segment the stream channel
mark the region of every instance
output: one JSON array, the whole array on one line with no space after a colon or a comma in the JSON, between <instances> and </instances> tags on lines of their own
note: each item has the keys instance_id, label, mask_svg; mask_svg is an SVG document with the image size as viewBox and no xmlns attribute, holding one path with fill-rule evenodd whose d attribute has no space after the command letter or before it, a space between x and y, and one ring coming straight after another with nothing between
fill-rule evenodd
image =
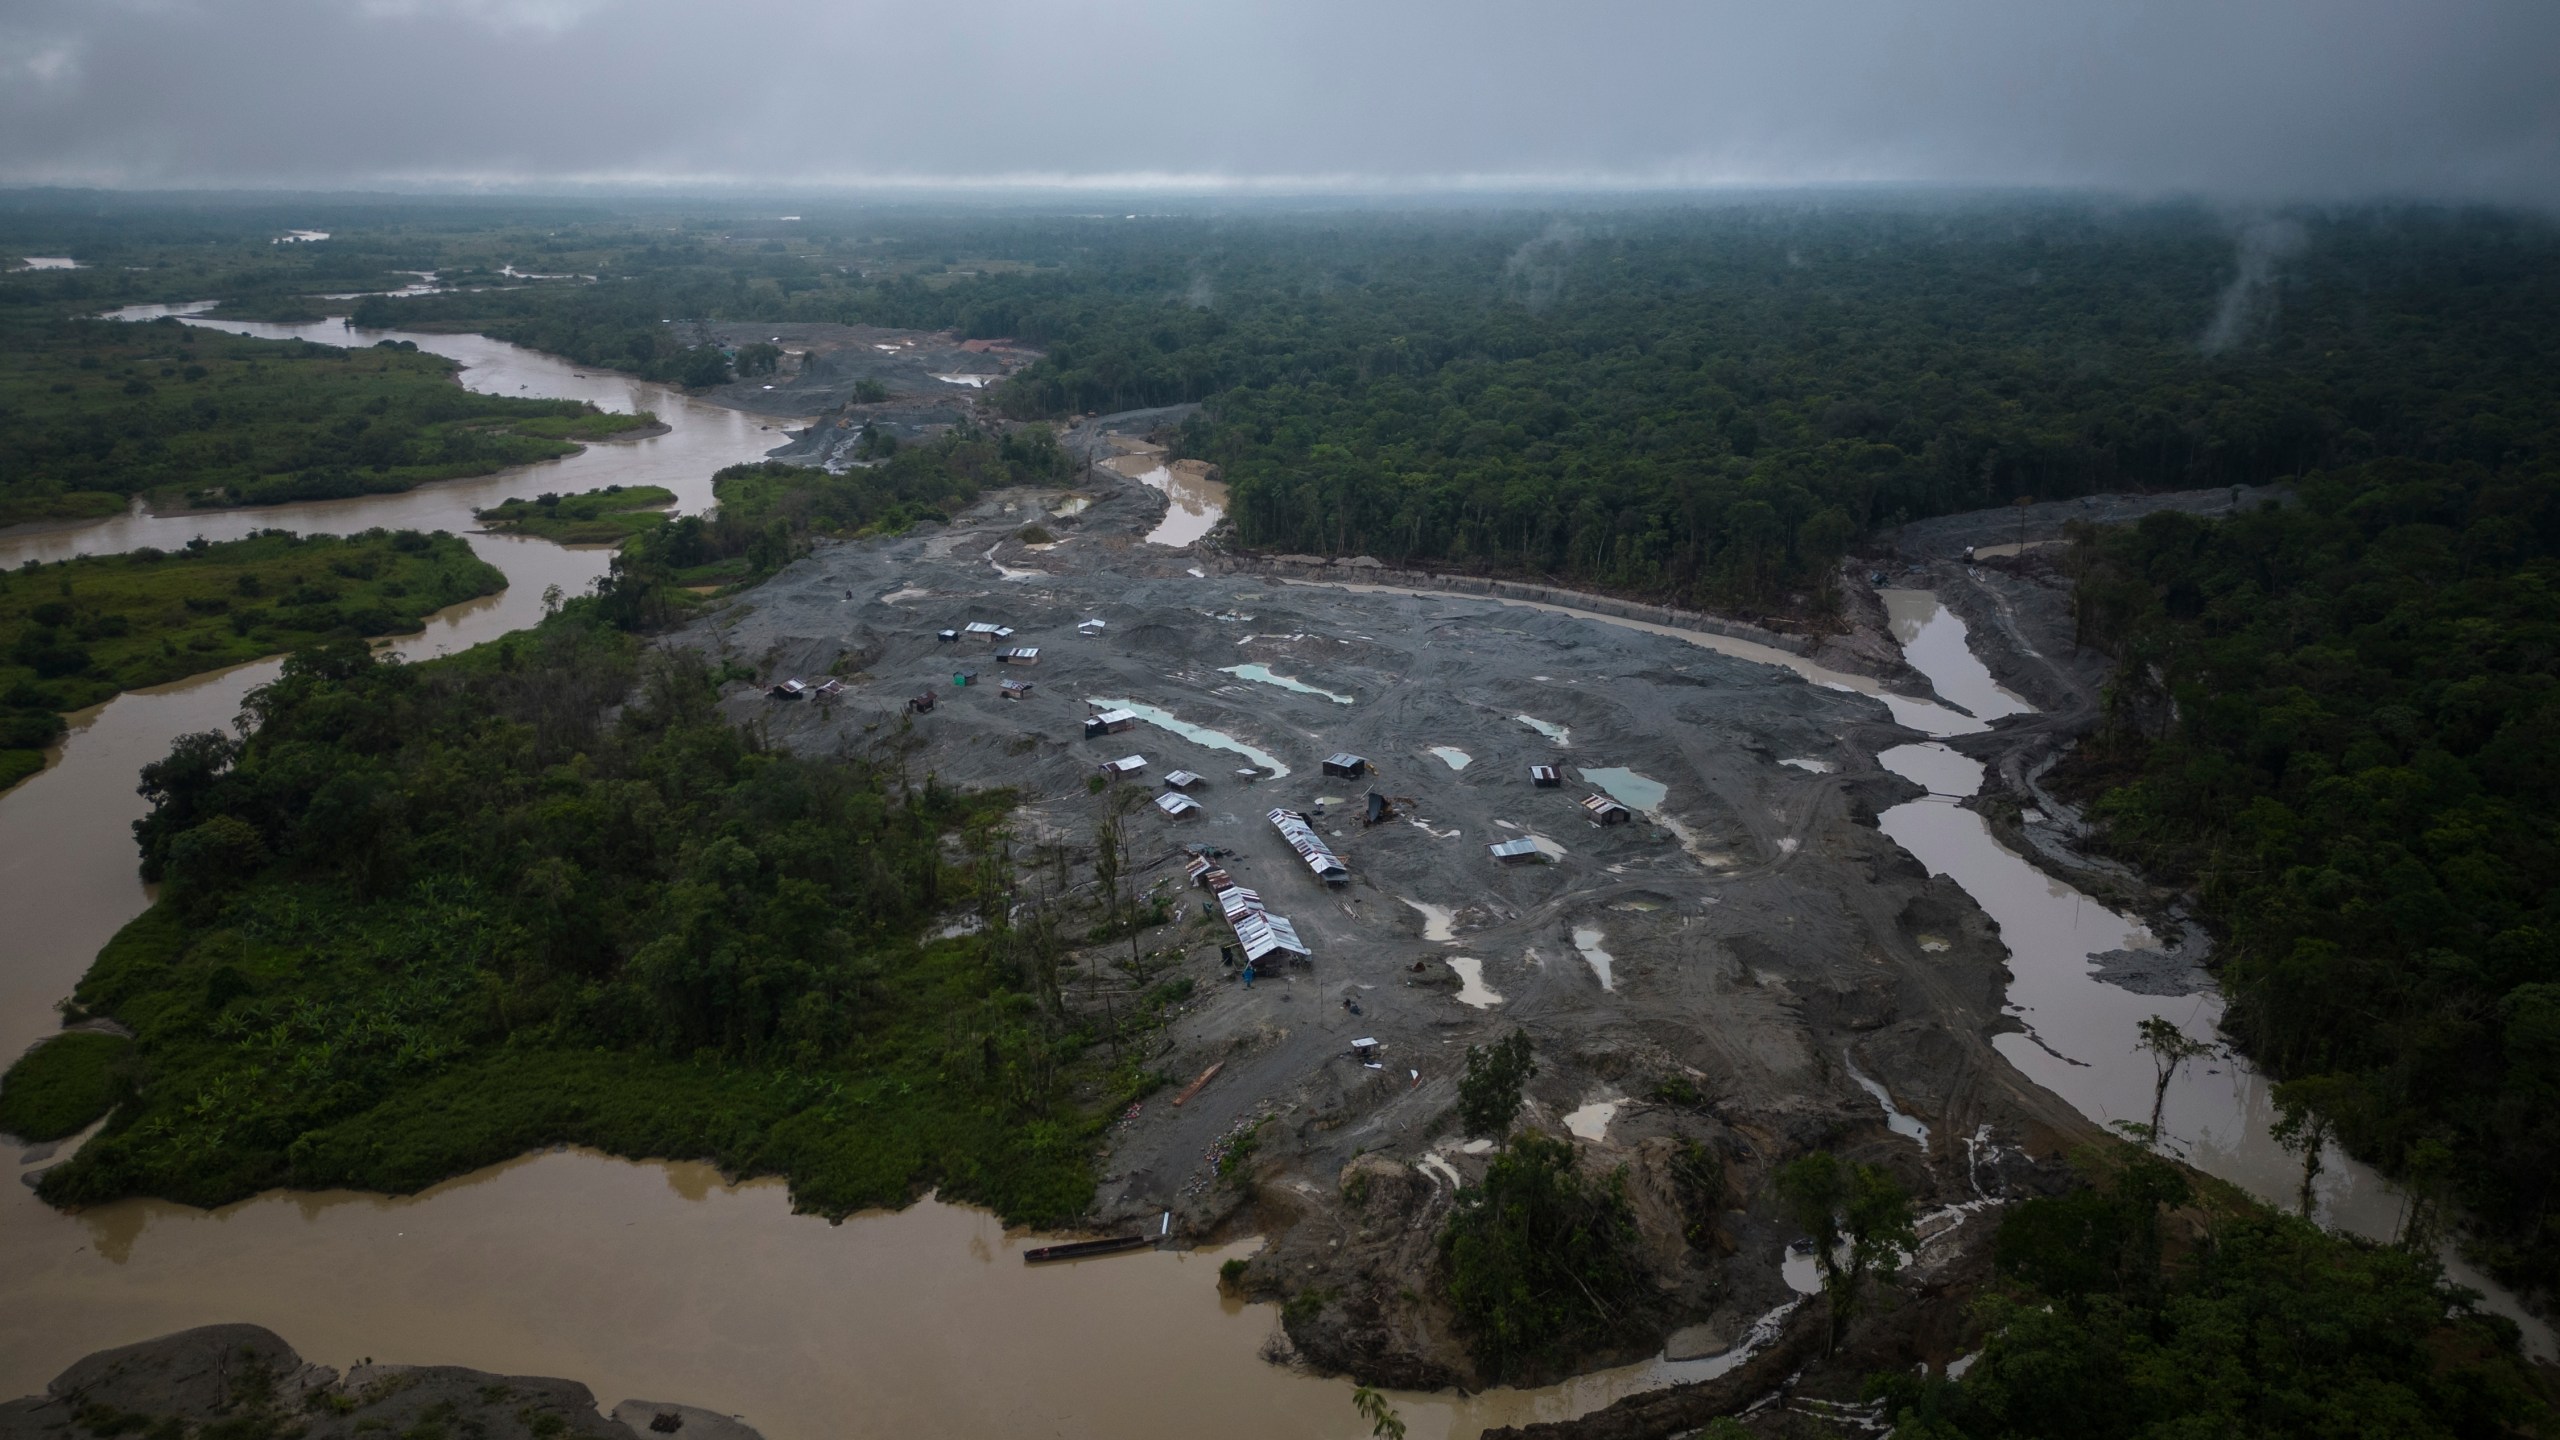
<instances>
[{"instance_id":1,"label":"stream channel","mask_svg":"<svg viewBox=\"0 0 2560 1440\"><path fill-rule=\"evenodd\" d=\"M774 1440L923 1433L954 1437L1188 1435L1210 1425L1239 1440L1362 1435L1344 1381L1312 1379L1259 1358L1276 1315L1220 1296L1214 1270L1250 1246L1135 1255L1029 1270L1016 1253L1038 1238L1006 1230L987 1213L930 1201L833 1225L792 1213L781 1181L726 1182L710 1167L562 1151L520 1158L410 1196L276 1192L210 1212L141 1199L64 1215L13 1183L0 1194L0 1397L32 1393L80 1355L193 1325L240 1320L268 1326L316 1362L344 1365L368 1358L574 1378L613 1399L677 1400L739 1414ZM149 902L134 872L135 774L181 733L229 725L245 693L277 673L270 660L125 695L77 715L52 767L0 798L0 908L13 927L0 977L0 1058L12 1058L54 1029L53 1011L108 937ZM777 427L631 377L589 370L480 336L351 332L333 320L304 326L194 321L254 335L359 345L396 337L462 361L472 389L655 411L668 431L514 471L382 497L236 511L125 517L0 535L0 564L234 537L259 528L346 532L377 526L471 531L471 511L510 496L652 482L674 490L684 511L708 507L710 474L781 443ZM2010 1059L2098 1120L2148 1116L2149 1070L2129 1043L2138 1019L2159 1012L2208 1037L2219 1008L2211 997L2155 1002L2089 979L2089 953L2149 941L2142 928L2032 870L1954 800L1979 785L1979 766L1932 742L1881 757L1934 792L1885 813L1884 828L1932 869L1953 875L2002 923L2017 977L2011 996L2032 1035L2001 1038ZM2242 1066L2218 1061L2172 1088L2167 1127L2196 1164L2276 1200L2291 1194L2293 1165L2266 1137L2266 1085ZM1395 1396L1417 1440L1580 1414L1642 1389L1719 1374L1739 1358L1634 1364L1538 1390ZM472 533L473 548L509 575L506 592L446 610L396 648L416 658L466 647L533 623L547 585L578 593L603 571L610 552ZM1873 696L1932 738L1982 730L1985 720L1728 638L1540 604L1601 623L1653 631ZM2334 1157L2321 1194L2326 1220L2387 1234L2398 1201L2370 1172ZM1913 656L1969 656L1958 620L1932 606ZM1939 683L1961 705L1970 694L1952 675Z\"/></svg>"}]
</instances>

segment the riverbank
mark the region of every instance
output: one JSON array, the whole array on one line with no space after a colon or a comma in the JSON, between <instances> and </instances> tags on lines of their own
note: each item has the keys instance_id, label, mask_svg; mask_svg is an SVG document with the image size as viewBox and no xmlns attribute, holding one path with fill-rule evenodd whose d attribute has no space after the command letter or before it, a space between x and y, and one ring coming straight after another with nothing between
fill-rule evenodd
<instances>
[{"instance_id":1,"label":"riverbank","mask_svg":"<svg viewBox=\"0 0 2560 1440\"><path fill-rule=\"evenodd\" d=\"M276 533L171 551L141 550L122 557L80 557L0 572L0 686L0 793L44 768L44 752L67 728L63 718L125 691L161 685L292 650L343 630L365 636L412 633L430 613L500 590L506 577L454 537L405 531L343 538Z\"/></svg>"},{"instance_id":2,"label":"riverbank","mask_svg":"<svg viewBox=\"0 0 2560 1440\"><path fill-rule=\"evenodd\" d=\"M1098 1292L1002 1269L969 1333L1018 1337L1005 1365L1033 1372L1055 1343L1018 1313L1031 1296L1056 1296L1055 1325L1162 1306L1169 1330L1118 1317L1132 1364L1161 1379L1172 1356L1219 1407L1263 1396L1245 1434L1318 1434L1343 1408L1342 1389L1260 1363L1270 1312L1219 1301L1211 1268L1238 1258L1257 1293L1328 1292L1287 1330L1300 1363L1464 1363L1445 1338L1418 1346L1393 1290L1429 1265L1396 1237L1428 1237L1452 1176L1483 1163L1430 1124L1446 1106L1455 1048L1525 1022L1548 1069L1532 1087L1532 1123L1576 1133L1594 1163L1627 1163L1641 1186L1665 1141L1702 1135L1733 1147L1736 1201L1706 1262L1684 1262L1708 1331L1732 1341L1791 1298L1776 1258L1785 1227L1750 1190L1759 1167L1826 1133L1952 1202L2040 1188L2049 1157L2095 1127L2012 1075L1998 1051L2002 991L2034 942L2024 926L1993 927L1957 886L1911 865L1859 821L1918 792L1861 756L1910 738L1887 715L1929 716L1925 701L1809 686L1716 649L1742 642L1445 594L1400 596L1185 574L1189 556L1143 545L1164 497L1130 482L1060 516L1046 493L991 495L946 532L823 548L688 638L769 678L851 663L853 699L833 706L775 702L742 684L723 703L788 746L829 752L893 717L899 696L941 687L916 756L952 784L999 778L1037 792L1020 833L1072 841L1092 828L1082 700L1135 699L1195 729L1110 736L1164 767L1231 772L1217 734L1256 744L1294 774L1209 790L1202 827L1316 944L1318 969L1245 992L1215 967L1216 927L1185 918L1144 948L1180 947L1194 987L1147 1061L1177 1078L1225 1065L1189 1104L1152 1099L1114 1132L1099 1224L1140 1231L1171 1208L1188 1244L1271 1231L1258 1256L1223 1248L1089 1263ZM748 1187L771 1212L706 1249L696 1237L702 1173L555 1155L388 1203L347 1197L300 1221L293 1196L227 1210L240 1266L274 1263L259 1237L282 1223L309 1255L279 1311L342 1329L359 1298L328 1278L329 1256L359 1252L405 1276L432 1316L483 1316L479 1290L442 1290L417 1269L463 1259L491 1300L522 1296L507 1274L612 1251L645 1289L685 1274L684 1301L618 1298L616 1315L746 1302L737 1256L785 1243L790 1265L754 1272L755 1304L859 1329L911 1371L934 1352L911 1310L847 1308L842 1267L917 1225L975 1235L1000 1260L1016 1245L985 1217L934 1205L796 1236L778 1186ZM1337 900L1271 847L1258 808L1323 795L1314 760L1349 747L1391 766L1380 791L1415 797L1414 822L1338 838L1359 879ZM674 1336L618 1323L553 1368L588 1377L622 1373L640 1356L703 1395L788 1396L786 1434L825 1431L838 1391L791 1374L779 1356L842 1371L806 1348L697 1357ZM1748 1360L1647 1358L1541 1390L1395 1397L1421 1435L1560 1418ZM1732 866L1712 866L1667 824L1578 831L1535 820L1521 772L1532 758L1631 770L1666 783L1662 814ZM964 615L1006 619L1043 650L1028 700L949 684L951 653L932 633ZM161 1235L155 1288L202 1270L188 1213L128 1202L100 1239L130 1256L136 1233ZM1349 1023L1432 1077L1401 1097L1333 1057ZM1465 859L1508 819L1563 846L1561 865L1520 873ZM1218 1183L1209 1143L1267 1103L1277 1119L1239 1187ZM1342 1207L1343 1156L1396 1175L1411 1206ZM863 1294L936 1292L967 1247L947 1233L910 1278ZM1110 1414L1128 1415L1126 1373L1081 1353L1075 1370ZM1107 945L1076 967L1079 1005L1118 1004ZM918 1424L953 1424L920 1370L899 1384ZM1023 1391L975 1411L999 1434L1049 1400ZM1689 1073L1710 1106L1649 1098L1649 1079ZM1954 983L1973 1019L1930 1021L1927 988ZM581 1290L546 1311L575 1331L595 1296ZM572 1231L529 1233L527 1207L575 1218ZM1013 537L1035 520L1065 538L1038 552ZM1238 660L1326 695L1227 674ZM1477 1010L1453 958L1498 999ZM400 1232L422 1227L440 1239L413 1257ZM230 1273L205 1294L260 1293ZM1333 1021L1341 984L1363 1011ZM1440 941L1420 905L1449 912Z\"/></svg>"},{"instance_id":3,"label":"riverbank","mask_svg":"<svg viewBox=\"0 0 2560 1440\"><path fill-rule=\"evenodd\" d=\"M0 443L16 461L0 486L0 520L53 521L79 514L106 516L141 495L166 508L247 506L405 491L423 483L473 476L575 452L578 443L657 423L647 414L612 413L584 402L478 392L455 383L456 364L403 340L307 335L260 337L212 332L162 316L163 324L86 318L13 326L9 360L0 371Z\"/></svg>"}]
</instances>

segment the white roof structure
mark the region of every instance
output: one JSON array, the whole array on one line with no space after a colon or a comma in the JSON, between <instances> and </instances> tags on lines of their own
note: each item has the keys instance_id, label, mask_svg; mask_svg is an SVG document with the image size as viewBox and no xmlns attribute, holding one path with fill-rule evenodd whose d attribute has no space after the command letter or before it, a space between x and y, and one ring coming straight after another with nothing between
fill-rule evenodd
<instances>
[{"instance_id":1,"label":"white roof structure","mask_svg":"<svg viewBox=\"0 0 2560 1440\"><path fill-rule=\"evenodd\" d=\"M1099 712L1089 717L1092 721L1108 726L1116 726L1134 724L1137 718L1135 714L1127 710L1113 709Z\"/></svg>"},{"instance_id":2,"label":"white roof structure","mask_svg":"<svg viewBox=\"0 0 2560 1440\"><path fill-rule=\"evenodd\" d=\"M1004 637L1013 633L1010 628L993 622L968 622L964 627L964 633L973 636Z\"/></svg>"},{"instance_id":3,"label":"white roof structure","mask_svg":"<svg viewBox=\"0 0 2560 1440\"><path fill-rule=\"evenodd\" d=\"M996 652L994 657L998 663L1019 664L1036 664L1040 653L1038 647L1015 647Z\"/></svg>"},{"instance_id":4,"label":"white roof structure","mask_svg":"<svg viewBox=\"0 0 2560 1440\"><path fill-rule=\"evenodd\" d=\"M1148 762L1141 755L1131 755L1115 760L1102 762L1100 769L1115 775L1133 774L1145 768Z\"/></svg>"},{"instance_id":5,"label":"white roof structure","mask_svg":"<svg viewBox=\"0 0 2560 1440\"><path fill-rule=\"evenodd\" d=\"M1328 883L1345 883L1349 877L1348 869L1310 825L1296 812L1274 807L1266 816L1299 854L1313 872Z\"/></svg>"},{"instance_id":6,"label":"white roof structure","mask_svg":"<svg viewBox=\"0 0 2560 1440\"><path fill-rule=\"evenodd\" d=\"M1200 803L1186 795L1176 792L1167 792L1157 797L1154 804L1169 817L1180 817L1187 814L1201 812L1204 808Z\"/></svg>"},{"instance_id":7,"label":"white roof structure","mask_svg":"<svg viewBox=\"0 0 2560 1440\"><path fill-rule=\"evenodd\" d=\"M1259 894L1248 888L1231 884L1218 892L1217 900L1248 960L1259 961L1274 953L1286 953L1306 958L1312 954L1287 918L1267 913ZM1187 798L1168 795L1168 799Z\"/></svg>"},{"instance_id":8,"label":"white roof structure","mask_svg":"<svg viewBox=\"0 0 2560 1440\"><path fill-rule=\"evenodd\" d=\"M1248 959L1258 962L1277 951L1304 957L1312 955L1286 918L1256 912L1239 920L1233 928Z\"/></svg>"},{"instance_id":9,"label":"white roof structure","mask_svg":"<svg viewBox=\"0 0 2560 1440\"><path fill-rule=\"evenodd\" d=\"M1492 856L1498 860L1506 861L1537 858L1542 860L1546 854L1533 838L1520 838L1491 844L1488 848Z\"/></svg>"},{"instance_id":10,"label":"white roof structure","mask_svg":"<svg viewBox=\"0 0 2560 1440\"><path fill-rule=\"evenodd\" d=\"M1185 769L1178 769L1164 776L1164 784L1176 790L1186 790L1193 786L1203 782L1203 777Z\"/></svg>"}]
</instances>

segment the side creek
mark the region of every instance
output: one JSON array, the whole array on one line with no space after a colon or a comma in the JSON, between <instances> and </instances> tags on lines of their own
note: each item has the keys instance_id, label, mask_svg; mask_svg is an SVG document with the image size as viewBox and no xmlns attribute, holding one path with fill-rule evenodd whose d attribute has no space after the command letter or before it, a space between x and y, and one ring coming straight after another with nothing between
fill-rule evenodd
<instances>
[{"instance_id":1,"label":"side creek","mask_svg":"<svg viewBox=\"0 0 2560 1440\"><path fill-rule=\"evenodd\" d=\"M2099 1123L2149 1120L2156 1070L2134 1043L2142 1020L2164 1015L2192 1038L2216 1044L2223 1003L2218 993L2166 998L2138 994L2098 979L2092 958L2111 951L2155 949L2161 943L2141 921L2127 918L2036 868L2000 842L1980 815L1960 803L1980 790L1985 767L1935 741L1887 749L1877 757L1885 768L1930 790L1928 795L1882 812L1881 829L1934 873L1952 877L1998 924L2010 958L2009 1008L2026 1030L1997 1037L1994 1046L2023 1072ZM2272 1084L2237 1054L2224 1054L2186 1066L2171 1082L2161 1116L2168 1145L2179 1157L2273 1205L2290 1207L2299 1184L2300 1163L2273 1140ZM1933 716L1896 706L1904 723L1936 736L1976 732L1989 720L2033 711L2027 702L1997 685L1970 647L1963 621L1926 592L1885 592L1905 657L1947 698L1973 711L1972 721L1940 729ZM2324 1156L2314 1216L2330 1227L2377 1239L2395 1235L2402 1215L2402 1196L2385 1178L2332 1147ZM2448 1247L2442 1258L2452 1279L2484 1293L2488 1307L2519 1321L2530 1353L2553 1356L2554 1332Z\"/></svg>"},{"instance_id":2,"label":"side creek","mask_svg":"<svg viewBox=\"0 0 2560 1440\"><path fill-rule=\"evenodd\" d=\"M2037 869L2000 842L1980 815L1961 804L1980 790L1985 767L1938 741L1985 732L1997 717L2033 712L2031 704L1997 684L1973 650L1963 621L1927 591L1885 591L1889 616L1908 661L1949 704L1895 694L1868 677L1835 671L1800 656L1743 640L1550 603L1502 597L1487 603L1538 610L1668 636L1732 657L1788 668L1815 684L1865 694L1883 703L1900 724L1933 738L1879 753L1879 764L1931 793L1882 812L1881 830L1932 871L1953 878L1999 926L2010 957L2009 1008L2026 1030L1996 1037L1995 1047L2024 1073L2100 1124L2149 1119L2155 1071L2134 1043L2141 1020L2164 1015L2194 1038L2218 1044L2219 993L2167 998L2139 995L2099 979L2093 956L2160 945L2149 929ZM2300 1163L2273 1140L2272 1083L2236 1054L2188 1065L2169 1087L2161 1125L2179 1158L2273 1205L2291 1207L2299 1183ZM2377 1239L2394 1236L2402 1216L2402 1197L2388 1180L2331 1146L2315 1192L2315 1218L2333 1228ZM2560 1351L2552 1328L2448 1246L2441 1255L2449 1278L2483 1294L2485 1307L2519 1322L2528 1352L2548 1360ZM1449 593L1352 583L1334 588L1450 599ZM1926 1127L1885 1101L1905 1134Z\"/></svg>"}]
</instances>

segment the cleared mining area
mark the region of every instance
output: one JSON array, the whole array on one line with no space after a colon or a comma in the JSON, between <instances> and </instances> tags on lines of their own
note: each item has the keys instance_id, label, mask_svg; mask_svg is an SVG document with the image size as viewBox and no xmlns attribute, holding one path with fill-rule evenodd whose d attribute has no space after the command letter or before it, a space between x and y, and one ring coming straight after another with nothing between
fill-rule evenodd
<instances>
[{"instance_id":1,"label":"cleared mining area","mask_svg":"<svg viewBox=\"0 0 2560 1440\"><path fill-rule=\"evenodd\" d=\"M1239 1288L1290 1303L1278 1356L1403 1387L1481 1383L1429 1278L1442 1216L1491 1157L1453 1115L1466 1048L1526 1030L1538 1062L1522 1124L1574 1141L1600 1169L1625 1165L1652 1288L1642 1334L1590 1365L1657 1356L1675 1332L1688 1355L1716 1355L1793 1299L1770 1172L1813 1147L1892 1166L1927 1209L2036 1189L2061 1149L2095 1129L1994 1051L2008 976L1998 935L1971 899L1878 832L1877 812L1923 792L1877 765L1877 752L1916 740L1877 691L1927 699L1926 683L1892 663L1833 685L1709 647L1723 641L1452 594L1373 593L1264 575L1214 553L1147 543L1167 497L1100 468L1080 492L1005 492L927 536L831 544L699 621L677 640L756 670L725 693L726 712L801 754L896 753L912 780L1016 790L1016 856L1063 844L1071 882L1060 904L1091 903L1095 827L1120 803L1139 889L1168 898L1172 918L1139 937L1145 974L1131 975L1125 938L1083 950L1066 1002L1096 1015L1178 977L1192 982L1145 1062L1170 1080L1111 1127L1093 1227L1181 1244L1264 1234ZM1200 846L1310 953L1270 955L1245 982L1237 930L1189 874ZM1672 1162L1694 1140L1722 1159L1724 1188L1701 1218ZM1329 884L1270 819L1273 809L1301 813L1348 874ZM1155 803L1176 770L1199 777L1180 816ZM845 682L826 699L774 699L773 687ZM1108 780L1100 766L1135 755L1145 768ZM1973 1246L1991 1229L1944 1208ZM1327 772L1335 755L1366 762L1355 776Z\"/></svg>"}]
</instances>

